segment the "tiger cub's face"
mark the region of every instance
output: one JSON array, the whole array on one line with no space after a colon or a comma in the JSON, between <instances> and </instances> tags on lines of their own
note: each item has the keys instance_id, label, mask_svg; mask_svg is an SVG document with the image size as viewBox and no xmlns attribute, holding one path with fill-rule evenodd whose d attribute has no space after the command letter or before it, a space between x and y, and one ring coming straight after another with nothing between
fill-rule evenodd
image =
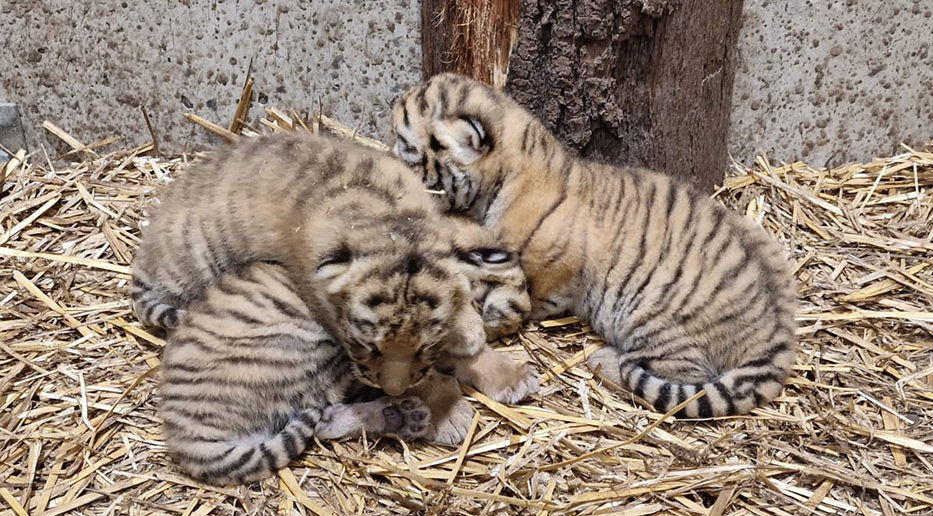
<instances>
[{"instance_id":1,"label":"tiger cub's face","mask_svg":"<svg viewBox=\"0 0 933 516\"><path fill-rule=\"evenodd\" d=\"M419 228L417 221L403 221L398 224L377 224L371 227L350 227L338 233L328 232L323 240L312 247L314 268L303 273L306 284L326 313L331 331L351 357L356 373L362 382L381 388L389 395L399 395L422 380L443 351L451 351L448 347L457 347L456 352L470 354L486 344L482 318L471 303L469 282L462 272L452 246L426 228Z\"/></svg>"},{"instance_id":2,"label":"tiger cub's face","mask_svg":"<svg viewBox=\"0 0 933 516\"><path fill-rule=\"evenodd\" d=\"M483 193L483 186L496 178L483 177L483 167L477 166L479 161L489 155L494 144L485 124L475 116L460 115L453 107L459 99L451 98L450 85L446 82L458 80L458 76L440 75L424 84L413 88L397 101L393 111L391 136L394 141L392 147L393 153L421 175L421 179L429 189L445 192L440 201L443 210L465 211L472 208Z\"/></svg>"}]
</instances>

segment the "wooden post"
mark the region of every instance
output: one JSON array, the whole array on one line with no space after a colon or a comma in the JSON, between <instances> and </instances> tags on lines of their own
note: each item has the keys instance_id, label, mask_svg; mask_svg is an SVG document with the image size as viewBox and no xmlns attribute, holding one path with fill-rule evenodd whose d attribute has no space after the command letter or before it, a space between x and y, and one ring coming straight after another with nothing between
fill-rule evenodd
<instances>
[{"instance_id":1,"label":"wooden post","mask_svg":"<svg viewBox=\"0 0 933 516\"><path fill-rule=\"evenodd\" d=\"M508 74L510 53L517 37L516 33L519 14L519 0L422 0L422 31L423 69L425 78L444 72L451 71L469 76L500 88L504 87Z\"/></svg>"}]
</instances>

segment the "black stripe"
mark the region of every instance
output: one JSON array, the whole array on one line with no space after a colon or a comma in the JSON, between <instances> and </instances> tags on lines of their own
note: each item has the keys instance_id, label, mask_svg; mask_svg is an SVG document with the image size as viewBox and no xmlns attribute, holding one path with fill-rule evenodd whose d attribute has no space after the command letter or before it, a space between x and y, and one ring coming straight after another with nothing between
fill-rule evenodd
<instances>
[{"instance_id":1,"label":"black stripe","mask_svg":"<svg viewBox=\"0 0 933 516\"><path fill-rule=\"evenodd\" d=\"M727 404L727 411L725 415L732 415L736 414L736 408L732 396L721 381L715 381L712 385L718 392L721 398L725 400Z\"/></svg>"},{"instance_id":2,"label":"black stripe","mask_svg":"<svg viewBox=\"0 0 933 516\"><path fill-rule=\"evenodd\" d=\"M316 414L316 417L312 416L311 409L305 409L295 415L295 419L303 424L308 428L314 428L317 424L322 414ZM315 411L320 412L318 409L314 409Z\"/></svg>"},{"instance_id":3,"label":"black stripe","mask_svg":"<svg viewBox=\"0 0 933 516\"><path fill-rule=\"evenodd\" d=\"M202 253L206 260L213 276L216 277L220 275L222 270L218 263L218 253L212 238L213 235L217 234L216 230L207 229L205 225L212 224L210 218L203 218L199 221L198 226L206 248Z\"/></svg>"},{"instance_id":4,"label":"black stripe","mask_svg":"<svg viewBox=\"0 0 933 516\"><path fill-rule=\"evenodd\" d=\"M183 332L182 336L174 335L169 335L169 344L176 347L187 346L192 346L206 354L210 354L217 353L217 349L206 343L203 339L183 335L187 334ZM200 328L193 320L188 323L187 329L194 328L210 335L216 340L222 341L228 337L213 334L210 330Z\"/></svg>"},{"instance_id":5,"label":"black stripe","mask_svg":"<svg viewBox=\"0 0 933 516\"><path fill-rule=\"evenodd\" d=\"M698 412L698 416L701 418L710 418L713 414L711 405L710 400L707 393L700 398L696 401Z\"/></svg>"},{"instance_id":6,"label":"black stripe","mask_svg":"<svg viewBox=\"0 0 933 516\"><path fill-rule=\"evenodd\" d=\"M774 372L766 372L764 373L740 375L735 377L734 380L735 389L738 390L746 384L752 384L754 389L763 384L772 382L783 385L784 377Z\"/></svg>"},{"instance_id":7,"label":"black stripe","mask_svg":"<svg viewBox=\"0 0 933 516\"><path fill-rule=\"evenodd\" d=\"M671 394L672 386L670 382L665 382L660 388L656 399L653 404L656 409L661 412L666 412L667 408L666 408L670 400Z\"/></svg>"},{"instance_id":8,"label":"black stripe","mask_svg":"<svg viewBox=\"0 0 933 516\"><path fill-rule=\"evenodd\" d=\"M705 313L712 302L716 300L722 289L724 284L734 281L734 278L744 269L748 266L749 257L745 253L741 260L719 276L717 282L710 295L704 296L708 298L708 304L700 304L694 307L690 312L682 313L683 305L678 308L677 313L681 321L693 321L700 313ZM740 309L738 313L732 314L736 316L743 315ZM719 320L727 320L727 318L723 317Z\"/></svg>"},{"instance_id":9,"label":"black stripe","mask_svg":"<svg viewBox=\"0 0 933 516\"><path fill-rule=\"evenodd\" d=\"M217 455L201 456L194 455L176 450L172 452L172 454L184 460L182 462L188 462L200 465L211 464L221 461L230 455L235 450L234 447L228 447L225 451Z\"/></svg>"},{"instance_id":10,"label":"black stripe","mask_svg":"<svg viewBox=\"0 0 933 516\"><path fill-rule=\"evenodd\" d=\"M502 171L500 170L497 179L490 190L489 194L485 196L486 198L486 203L480 222L485 223L491 207L495 202L500 194L505 181L502 176Z\"/></svg>"},{"instance_id":11,"label":"black stripe","mask_svg":"<svg viewBox=\"0 0 933 516\"><path fill-rule=\"evenodd\" d=\"M403 101L406 99L402 99L401 106L402 107L403 119L402 121L405 128L410 128L410 119L408 109L406 103Z\"/></svg>"},{"instance_id":12,"label":"black stripe","mask_svg":"<svg viewBox=\"0 0 933 516\"><path fill-rule=\"evenodd\" d=\"M322 181L328 181L342 174L346 169L346 155L337 147L333 147L324 159L324 161L309 169L308 172L317 172ZM321 185L312 183L308 186L316 186L318 190Z\"/></svg>"},{"instance_id":13,"label":"black stripe","mask_svg":"<svg viewBox=\"0 0 933 516\"><path fill-rule=\"evenodd\" d=\"M429 84L425 83L418 88L414 94L414 99L418 106L419 112L423 114L428 110L428 105L425 96L428 85Z\"/></svg>"},{"instance_id":14,"label":"black stripe","mask_svg":"<svg viewBox=\"0 0 933 516\"><path fill-rule=\"evenodd\" d=\"M673 307L672 313L679 313L687 303L692 300L697 289L703 277L704 273L701 271L696 277L688 292L683 298L677 307ZM714 219L716 221L712 226L712 232L704 238L703 246L715 233L722 218L722 213L717 211L714 215ZM724 241L729 241L727 237ZM701 262L701 268L703 265Z\"/></svg>"},{"instance_id":15,"label":"black stripe","mask_svg":"<svg viewBox=\"0 0 933 516\"><path fill-rule=\"evenodd\" d=\"M642 369L639 375L638 380L633 390L636 395L642 398L645 398L644 391L645 384L647 383L650 378L651 374L646 370Z\"/></svg>"},{"instance_id":16,"label":"black stripe","mask_svg":"<svg viewBox=\"0 0 933 516\"><path fill-rule=\"evenodd\" d=\"M565 201L567 198L566 192L562 189L560 196L554 204L546 211L542 217L540 217L536 225L519 248L519 254L521 254L530 242L536 233L542 226L545 220L551 216Z\"/></svg>"},{"instance_id":17,"label":"black stripe","mask_svg":"<svg viewBox=\"0 0 933 516\"><path fill-rule=\"evenodd\" d=\"M632 278L644 262L647 254L643 251L646 250L648 230L651 223L652 207L655 202L657 190L655 184L648 182L649 191L646 196L644 221L639 224L641 232L641 238L639 246L638 260L626 271L626 274L619 283L621 289L623 293L627 291L628 285ZM627 294L618 297L613 309L614 314L618 312L621 308L621 301L627 297Z\"/></svg>"},{"instance_id":18,"label":"black stripe","mask_svg":"<svg viewBox=\"0 0 933 516\"><path fill-rule=\"evenodd\" d=\"M671 217L676 198L676 192L669 186L667 190L668 194L665 215L663 221L665 235L658 261L647 276L635 290L632 295L626 297L631 300L629 305L635 307L639 307L644 289L644 288L652 282L660 270L660 264L671 251L673 232L671 225ZM643 248L643 253L647 255L647 249ZM635 326L631 322L629 326ZM655 200L652 199L652 206ZM669 281L666 285L670 285Z\"/></svg>"},{"instance_id":19,"label":"black stripe","mask_svg":"<svg viewBox=\"0 0 933 516\"><path fill-rule=\"evenodd\" d=\"M526 311L513 299L508 299L507 304L510 310L516 314L520 316L524 317Z\"/></svg>"},{"instance_id":20,"label":"black stripe","mask_svg":"<svg viewBox=\"0 0 933 516\"><path fill-rule=\"evenodd\" d=\"M161 321L154 321L153 319L154 313L159 306L164 305L160 301L152 300L146 301L140 301L138 304L142 305L143 309L143 313L142 316L143 320L155 322L161 325Z\"/></svg>"},{"instance_id":21,"label":"black stripe","mask_svg":"<svg viewBox=\"0 0 933 516\"><path fill-rule=\"evenodd\" d=\"M269 448L265 443L259 443L259 450L262 454L263 458L266 459L266 465L270 468L268 469L273 469L277 467L279 463L279 459L275 455Z\"/></svg>"},{"instance_id":22,"label":"black stripe","mask_svg":"<svg viewBox=\"0 0 933 516\"><path fill-rule=\"evenodd\" d=\"M528 147L529 137L531 130L531 128L534 122L530 120L526 125L523 133L522 140L521 152L524 154L528 151Z\"/></svg>"},{"instance_id":23,"label":"black stripe","mask_svg":"<svg viewBox=\"0 0 933 516\"><path fill-rule=\"evenodd\" d=\"M293 319L304 320L308 318L308 315L301 309L295 306L293 303L287 302L269 294L264 297L272 304L276 311L280 312Z\"/></svg>"},{"instance_id":24,"label":"black stripe","mask_svg":"<svg viewBox=\"0 0 933 516\"><path fill-rule=\"evenodd\" d=\"M624 225L619 225L608 247L614 254L604 275L599 299L591 314L593 319L598 320L602 318L601 313L610 289L614 289L617 297L621 286L617 284L610 286L609 279L620 263L621 250L620 243L626 233ZM625 209L620 211L621 206L616 207L616 216L613 221L621 217L623 222L631 219L628 215L630 208L634 207L637 211L641 198L639 187L641 183L641 177L636 174L630 174L626 176L632 180L632 195L628 196L629 202L625 204ZM621 204L625 190L623 176L619 190L619 203Z\"/></svg>"},{"instance_id":25,"label":"black stripe","mask_svg":"<svg viewBox=\"0 0 933 516\"><path fill-rule=\"evenodd\" d=\"M208 469L208 474L213 476L228 475L232 472L241 469L255 454L257 448L249 448L239 457L231 463L221 467Z\"/></svg>"},{"instance_id":26,"label":"black stripe","mask_svg":"<svg viewBox=\"0 0 933 516\"><path fill-rule=\"evenodd\" d=\"M296 457L300 452L294 438L291 434L290 430L286 429L281 433L281 438L282 442L287 454L287 458L290 460Z\"/></svg>"},{"instance_id":27,"label":"black stripe","mask_svg":"<svg viewBox=\"0 0 933 516\"><path fill-rule=\"evenodd\" d=\"M144 274L139 270L135 270L132 278L131 288L134 289L151 290L149 283L141 278L139 274Z\"/></svg>"},{"instance_id":28,"label":"black stripe","mask_svg":"<svg viewBox=\"0 0 933 516\"><path fill-rule=\"evenodd\" d=\"M439 103L444 113L448 113L450 108L449 104L448 87L441 86L438 88L439 92ZM428 107L425 105L425 109Z\"/></svg>"},{"instance_id":29,"label":"black stripe","mask_svg":"<svg viewBox=\"0 0 933 516\"><path fill-rule=\"evenodd\" d=\"M686 395L685 386L682 384L677 384L677 394L676 401L674 404L675 406L680 404L684 402L689 397ZM674 414L674 418L683 418L687 417L686 410L686 406Z\"/></svg>"}]
</instances>

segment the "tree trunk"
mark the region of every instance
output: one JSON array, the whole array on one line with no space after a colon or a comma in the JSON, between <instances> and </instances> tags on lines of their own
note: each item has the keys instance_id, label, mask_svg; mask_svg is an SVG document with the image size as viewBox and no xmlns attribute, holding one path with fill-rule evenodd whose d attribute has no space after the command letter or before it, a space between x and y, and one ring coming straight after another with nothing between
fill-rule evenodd
<instances>
[{"instance_id":1,"label":"tree trunk","mask_svg":"<svg viewBox=\"0 0 933 516\"><path fill-rule=\"evenodd\" d=\"M515 42L519 11L519 0L422 0L422 40L424 77L428 78L438 73L449 71L460 73L493 85L501 89L505 85L509 67L509 57Z\"/></svg>"},{"instance_id":2,"label":"tree trunk","mask_svg":"<svg viewBox=\"0 0 933 516\"><path fill-rule=\"evenodd\" d=\"M537 114L560 139L586 157L612 163L643 166L684 178L706 192L722 181L727 164L727 138L734 71L734 48L740 24L742 0L707 1L703 0L522 0L518 41L511 59L507 90L514 98Z\"/></svg>"},{"instance_id":3,"label":"tree trunk","mask_svg":"<svg viewBox=\"0 0 933 516\"><path fill-rule=\"evenodd\" d=\"M644 166L689 180L706 192L722 181L727 164L727 138L734 71L735 44L741 20L742 0L707 1L703 0L423 0L425 76L451 69L501 87L501 72L508 70L506 89L516 100L534 112L560 139L582 156L614 164ZM511 17L518 14L518 37L509 59Z\"/></svg>"}]
</instances>

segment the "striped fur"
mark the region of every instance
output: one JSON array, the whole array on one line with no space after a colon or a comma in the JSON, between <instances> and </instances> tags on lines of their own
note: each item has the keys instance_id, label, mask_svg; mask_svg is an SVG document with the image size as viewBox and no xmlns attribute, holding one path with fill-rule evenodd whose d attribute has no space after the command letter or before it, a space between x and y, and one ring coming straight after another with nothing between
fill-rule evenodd
<instances>
[{"instance_id":1,"label":"striped fur","mask_svg":"<svg viewBox=\"0 0 933 516\"><path fill-rule=\"evenodd\" d=\"M307 305L311 319L344 348L350 359L348 366L360 381L395 395L410 391L428 403L432 418L424 438L443 444L455 444L464 438L473 412L455 384L429 372L439 357L446 354L445 362L471 359L468 365L452 368L459 378L499 401L514 402L537 390L537 372L501 354L490 353L485 340L515 330L531 308L517 256L497 250L491 234L466 219L438 216L422 184L396 158L346 142L304 134L282 134L239 143L185 173L168 187L144 231L133 265L132 294L137 315L146 323L185 330L188 306L227 273L259 260L283 265L297 295ZM240 318L253 317L242 309L232 314ZM504 374L505 381L487 378L493 374ZM264 320L253 316L254 325Z\"/></svg>"},{"instance_id":2,"label":"striped fur","mask_svg":"<svg viewBox=\"0 0 933 516\"><path fill-rule=\"evenodd\" d=\"M287 134L260 138L226 148L225 152L193 169L169 185L143 234L133 265L132 298L141 321L166 328L178 325L183 309L222 273L236 266L257 261L277 262L285 266L315 318L347 350L362 381L397 396L422 379L442 349L458 355L475 355L485 346L484 322L473 306L471 276L481 277L487 265L481 255L488 242L481 233L458 231L459 222L437 215L422 184L395 157L336 139L305 134ZM515 328L523 315L500 310L497 316L514 319ZM494 297L487 297L483 302L494 303ZM520 271L517 261L509 265Z\"/></svg>"},{"instance_id":3,"label":"striped fur","mask_svg":"<svg viewBox=\"0 0 933 516\"><path fill-rule=\"evenodd\" d=\"M493 232L502 246L518 254L530 284L534 318L569 310L589 320L595 330L611 344L589 360L607 378L628 387L664 412L705 388L707 395L686 407L679 416L706 417L744 413L778 395L794 361L796 292L793 278L779 245L757 226L672 178L649 171L608 166L574 158L538 120L505 95L465 77L445 73L411 89L398 103L393 114L394 153L419 172L428 188L445 191L437 200L443 210L466 214Z\"/></svg>"},{"instance_id":4,"label":"striped fur","mask_svg":"<svg viewBox=\"0 0 933 516\"><path fill-rule=\"evenodd\" d=\"M370 433L392 432L409 439L422 436L428 430L429 410L416 398L382 398L364 403L344 403L359 386L350 371L350 362L345 353L316 322L280 266L257 262L238 272L224 274L189 310L169 337L162 358L163 372L161 413L165 426L165 440L170 453L187 474L206 482L222 485L250 482L271 474L298 456L313 438L338 438L366 431Z\"/></svg>"}]
</instances>

